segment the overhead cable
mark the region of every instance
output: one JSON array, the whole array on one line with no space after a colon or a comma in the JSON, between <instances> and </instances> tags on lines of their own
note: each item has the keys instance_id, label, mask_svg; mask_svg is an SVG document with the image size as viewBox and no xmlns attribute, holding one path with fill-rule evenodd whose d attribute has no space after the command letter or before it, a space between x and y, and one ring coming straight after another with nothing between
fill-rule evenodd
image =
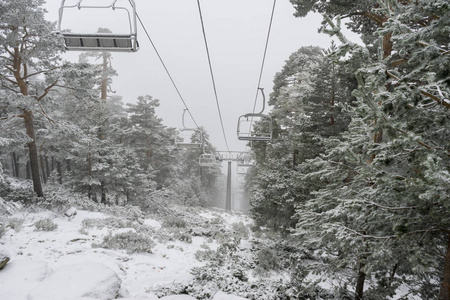
<instances>
[{"instance_id":1,"label":"overhead cable","mask_svg":"<svg viewBox=\"0 0 450 300\"><path fill-rule=\"evenodd\" d=\"M200 4L200 0L197 0L198 7L201 24L206 50L209 66L212 81L215 98L219 116L220 121L223 135L226 146L228 151L230 151L224 127L223 119L222 116L219 102L217 90L214 75L211 60L206 34L203 18L202 12Z\"/></svg>"},{"instance_id":2,"label":"overhead cable","mask_svg":"<svg viewBox=\"0 0 450 300\"><path fill-rule=\"evenodd\" d=\"M265 64L266 57L269 41L271 31L274 15L276 5L276 1L278 0L274 0L272 9L270 21L267 36L264 51L263 58L260 71L257 89L256 90L256 94L254 102L253 110L253 114L255 112L258 95L258 91L259 91Z\"/></svg>"},{"instance_id":3,"label":"overhead cable","mask_svg":"<svg viewBox=\"0 0 450 300\"><path fill-rule=\"evenodd\" d=\"M139 15L136 12L136 15L143 29L147 36L147 37L155 51L158 57L175 89L178 95L185 107L196 127L199 128L199 127L196 122L185 101L181 93L171 75L162 58L160 54L150 36Z\"/></svg>"}]
</instances>

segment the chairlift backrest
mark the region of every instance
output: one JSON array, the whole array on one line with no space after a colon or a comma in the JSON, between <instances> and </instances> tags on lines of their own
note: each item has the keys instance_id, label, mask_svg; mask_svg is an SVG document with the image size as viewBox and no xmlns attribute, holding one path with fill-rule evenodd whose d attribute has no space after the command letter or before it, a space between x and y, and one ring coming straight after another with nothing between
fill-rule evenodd
<instances>
[{"instance_id":1,"label":"chairlift backrest","mask_svg":"<svg viewBox=\"0 0 450 300\"><path fill-rule=\"evenodd\" d=\"M257 113L250 113L240 116L238 120L237 131L237 135L239 140L253 141L272 141L272 120L270 116L263 114L265 106L265 96L263 88L258 88L261 92L263 96L263 106L261 112Z\"/></svg>"},{"instance_id":2,"label":"chairlift backrest","mask_svg":"<svg viewBox=\"0 0 450 300\"><path fill-rule=\"evenodd\" d=\"M175 141L176 146L180 148L189 149L195 149L202 148L203 146L203 135L201 131L201 130L194 128L182 128L176 132Z\"/></svg>"},{"instance_id":3,"label":"chairlift backrest","mask_svg":"<svg viewBox=\"0 0 450 300\"><path fill-rule=\"evenodd\" d=\"M240 152L239 158L237 162L237 166L240 167L250 167L256 165L256 158L254 154L249 152L242 152L241 154Z\"/></svg>"},{"instance_id":4,"label":"chairlift backrest","mask_svg":"<svg viewBox=\"0 0 450 300\"><path fill-rule=\"evenodd\" d=\"M238 121L237 134L239 140L254 141L272 141L272 121L271 117L263 114L255 113L251 113L240 116Z\"/></svg>"},{"instance_id":5,"label":"chairlift backrest","mask_svg":"<svg viewBox=\"0 0 450 300\"><path fill-rule=\"evenodd\" d=\"M78 0L76 4L66 5L66 0L62 0L59 11L58 28L58 33L63 37L66 50L81 51L101 51L124 52L136 52L139 48L137 37L137 21L136 6L134 0L126 0L125 2L129 3L129 7L123 6L116 6L117 0L111 0L110 5L84 5L83 2L90 2L86 0ZM73 32L63 31L61 27L64 19L64 11L71 9L85 10L90 9L111 9L114 11L123 11L127 14L129 29L129 33L114 34L116 33Z\"/></svg>"},{"instance_id":6,"label":"chairlift backrest","mask_svg":"<svg viewBox=\"0 0 450 300\"><path fill-rule=\"evenodd\" d=\"M205 154L201 154L199 158L199 165L202 167L214 167L218 166L216 157L214 154L208 153L203 153Z\"/></svg>"},{"instance_id":7,"label":"chairlift backrest","mask_svg":"<svg viewBox=\"0 0 450 300\"><path fill-rule=\"evenodd\" d=\"M251 165L239 165L238 163L237 168L237 174L240 175L244 175L248 174L249 171L251 167Z\"/></svg>"}]
</instances>

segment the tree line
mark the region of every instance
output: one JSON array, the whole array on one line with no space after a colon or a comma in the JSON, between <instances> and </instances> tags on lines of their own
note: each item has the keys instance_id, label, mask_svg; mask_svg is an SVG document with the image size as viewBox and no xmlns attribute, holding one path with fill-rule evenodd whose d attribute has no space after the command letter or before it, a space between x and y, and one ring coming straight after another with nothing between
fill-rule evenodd
<instances>
[{"instance_id":1,"label":"tree line","mask_svg":"<svg viewBox=\"0 0 450 300\"><path fill-rule=\"evenodd\" d=\"M216 170L199 167L198 158L204 149L184 150L175 146L176 129L166 127L155 113L160 101L148 95L142 96L125 106L121 97L111 92L110 85L116 73L111 64L111 54L107 52L83 53L77 63L65 62L61 56L64 50L60 39L55 33L55 24L45 20L44 0L22 0L18 1L0 1L0 130L0 157L2 173L18 178L31 179L35 197L45 199L47 186L53 184L63 184L97 202L123 204L133 201L146 201L146 197L153 192L171 187L181 193L188 203L199 205L209 205L216 190L216 182L219 174ZM213 150L204 128L200 128L206 141L205 146Z\"/></svg>"}]
</instances>

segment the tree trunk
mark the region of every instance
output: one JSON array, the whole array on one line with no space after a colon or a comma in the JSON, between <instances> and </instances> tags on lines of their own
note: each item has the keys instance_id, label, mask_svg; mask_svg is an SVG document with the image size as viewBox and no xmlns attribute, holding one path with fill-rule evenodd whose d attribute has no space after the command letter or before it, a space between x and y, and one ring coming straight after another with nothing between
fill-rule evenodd
<instances>
[{"instance_id":1,"label":"tree trunk","mask_svg":"<svg viewBox=\"0 0 450 300\"><path fill-rule=\"evenodd\" d=\"M50 172L51 174L50 167L48 157L49 156L45 155L45 159L46 173L47 178L50 178Z\"/></svg>"},{"instance_id":2,"label":"tree trunk","mask_svg":"<svg viewBox=\"0 0 450 300\"><path fill-rule=\"evenodd\" d=\"M34 191L38 197L44 197L42 185L40 178L39 169L38 154L37 150L35 133L34 124L34 117L32 111L27 111L25 110L23 115L26 129L26 133L31 140L28 144L30 162L31 174L32 179Z\"/></svg>"},{"instance_id":3,"label":"tree trunk","mask_svg":"<svg viewBox=\"0 0 450 300\"><path fill-rule=\"evenodd\" d=\"M66 159L66 166L67 172L71 172L71 160L70 159Z\"/></svg>"},{"instance_id":4,"label":"tree trunk","mask_svg":"<svg viewBox=\"0 0 450 300\"><path fill-rule=\"evenodd\" d=\"M14 153L12 153L11 160L11 166L12 176L14 177L18 177L16 176L15 163L16 165Z\"/></svg>"},{"instance_id":5,"label":"tree trunk","mask_svg":"<svg viewBox=\"0 0 450 300\"><path fill-rule=\"evenodd\" d=\"M364 288L364 284L366 275L364 271L363 272L364 264L360 262L359 266L357 282L355 293L355 300L362 300L363 298Z\"/></svg>"},{"instance_id":6,"label":"tree trunk","mask_svg":"<svg viewBox=\"0 0 450 300\"><path fill-rule=\"evenodd\" d=\"M17 156L15 152L12 153L13 163L13 173L15 177L20 177L20 169L19 160L19 156Z\"/></svg>"},{"instance_id":7,"label":"tree trunk","mask_svg":"<svg viewBox=\"0 0 450 300\"><path fill-rule=\"evenodd\" d=\"M62 184L63 183L62 174L62 165L60 161L57 161L56 163L56 167L59 180L59 184Z\"/></svg>"},{"instance_id":8,"label":"tree trunk","mask_svg":"<svg viewBox=\"0 0 450 300\"><path fill-rule=\"evenodd\" d=\"M101 93L101 98L102 100L106 100L107 98L108 78L108 58L106 53L103 53L103 60L102 69L103 73L102 74Z\"/></svg>"},{"instance_id":9,"label":"tree trunk","mask_svg":"<svg viewBox=\"0 0 450 300\"><path fill-rule=\"evenodd\" d=\"M447 250L445 258L445 262L442 281L439 296L439 300L450 300L450 232L448 235L448 243Z\"/></svg>"},{"instance_id":10,"label":"tree trunk","mask_svg":"<svg viewBox=\"0 0 450 300\"><path fill-rule=\"evenodd\" d=\"M101 181L101 203L105 204L107 203L106 196L106 189L104 181Z\"/></svg>"}]
</instances>

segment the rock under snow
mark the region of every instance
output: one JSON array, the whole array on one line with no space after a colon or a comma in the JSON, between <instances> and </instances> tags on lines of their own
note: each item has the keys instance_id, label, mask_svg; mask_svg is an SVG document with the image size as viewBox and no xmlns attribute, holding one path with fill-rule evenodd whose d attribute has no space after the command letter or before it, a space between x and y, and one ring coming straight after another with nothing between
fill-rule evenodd
<instances>
[{"instance_id":1,"label":"rock under snow","mask_svg":"<svg viewBox=\"0 0 450 300\"><path fill-rule=\"evenodd\" d=\"M4 268L9 261L11 257L9 253L4 247L0 246L0 270Z\"/></svg>"},{"instance_id":2,"label":"rock under snow","mask_svg":"<svg viewBox=\"0 0 450 300\"><path fill-rule=\"evenodd\" d=\"M185 295L172 295L170 296L166 296L159 299L162 300L195 300L197 299L191 296Z\"/></svg>"},{"instance_id":3,"label":"rock under snow","mask_svg":"<svg viewBox=\"0 0 450 300\"><path fill-rule=\"evenodd\" d=\"M69 217L69 218L74 216L78 213L77 212L76 208L72 207L70 207L65 213L64 212L65 216Z\"/></svg>"},{"instance_id":4,"label":"rock under snow","mask_svg":"<svg viewBox=\"0 0 450 300\"><path fill-rule=\"evenodd\" d=\"M213 300L247 300L246 298L238 297L240 296L230 295L226 294L220 291L214 295Z\"/></svg>"},{"instance_id":5,"label":"rock under snow","mask_svg":"<svg viewBox=\"0 0 450 300\"><path fill-rule=\"evenodd\" d=\"M0 299L27 300L28 293L33 289L52 272L46 262L38 261L15 260L14 259L0 271Z\"/></svg>"},{"instance_id":6,"label":"rock under snow","mask_svg":"<svg viewBox=\"0 0 450 300\"><path fill-rule=\"evenodd\" d=\"M105 265L101 263L89 262L62 267L49 276L44 280L33 290L28 294L28 300L53 300L68 299L72 300L79 299L94 299L105 300L114 299L118 296L121 285L121 280L115 272Z\"/></svg>"}]
</instances>

